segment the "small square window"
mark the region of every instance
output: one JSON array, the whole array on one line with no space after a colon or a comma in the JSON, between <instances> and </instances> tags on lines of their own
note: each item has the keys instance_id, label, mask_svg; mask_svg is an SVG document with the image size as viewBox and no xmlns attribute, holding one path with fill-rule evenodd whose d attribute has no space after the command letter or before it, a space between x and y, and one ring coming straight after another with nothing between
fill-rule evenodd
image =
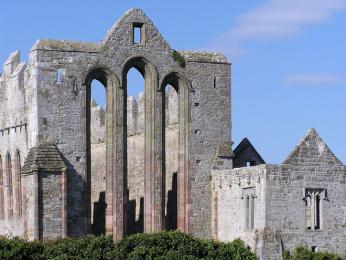
<instances>
[{"instance_id":1,"label":"small square window","mask_svg":"<svg viewBox=\"0 0 346 260\"><path fill-rule=\"evenodd\" d=\"M133 26L133 44L144 44L144 25L139 23L134 23Z\"/></svg>"}]
</instances>

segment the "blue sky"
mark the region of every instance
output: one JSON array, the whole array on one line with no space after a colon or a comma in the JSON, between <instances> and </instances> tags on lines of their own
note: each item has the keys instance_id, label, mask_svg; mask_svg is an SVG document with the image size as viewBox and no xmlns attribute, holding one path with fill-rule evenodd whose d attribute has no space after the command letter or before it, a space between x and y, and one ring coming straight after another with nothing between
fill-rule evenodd
<instances>
[{"instance_id":1,"label":"blue sky","mask_svg":"<svg viewBox=\"0 0 346 260\"><path fill-rule=\"evenodd\" d=\"M243 137L248 137L268 163L279 163L284 160L310 127L314 127L341 161L346 163L346 17L346 0L268 0L236 1L222 0L218 1L196 0L185 1L175 0L163 4L158 1L128 0L104 0L100 1L78 0L45 1L41 0L2 0L0 11L0 62L5 62L10 52L17 49L21 49L23 61L27 59L27 53L37 39L44 38L89 41L97 42L101 40L112 25L126 10L136 7L142 8L153 21L172 48L180 50L211 50L225 53L232 63L232 119L233 123L232 138L237 145ZM139 77L131 76L131 85L142 85Z\"/></svg>"}]
</instances>

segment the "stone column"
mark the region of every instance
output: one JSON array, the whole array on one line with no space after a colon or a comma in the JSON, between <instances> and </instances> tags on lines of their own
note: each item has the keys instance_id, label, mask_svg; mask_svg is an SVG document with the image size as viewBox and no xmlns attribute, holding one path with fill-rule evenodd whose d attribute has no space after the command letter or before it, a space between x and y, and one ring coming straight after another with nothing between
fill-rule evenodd
<instances>
[{"instance_id":1,"label":"stone column","mask_svg":"<svg viewBox=\"0 0 346 260\"><path fill-rule=\"evenodd\" d=\"M311 198L311 230L315 230L316 216L315 208L316 204L315 193L312 193Z\"/></svg>"},{"instance_id":2,"label":"stone column","mask_svg":"<svg viewBox=\"0 0 346 260\"><path fill-rule=\"evenodd\" d=\"M163 185L164 180L162 164L162 93L158 93L158 80L155 70L150 65L146 64L145 67L145 177L144 222L144 232L156 232L162 230L164 223L164 183Z\"/></svg>"},{"instance_id":3,"label":"stone column","mask_svg":"<svg viewBox=\"0 0 346 260\"><path fill-rule=\"evenodd\" d=\"M179 111L178 117L179 139L178 169L177 190L177 207L177 225L178 229L185 232L189 232L189 218L191 210L190 191L191 191L189 173L190 166L189 157L189 133L190 129L189 125L190 123L189 90L189 86L183 80L179 79L178 102L178 107Z\"/></svg>"},{"instance_id":4,"label":"stone column","mask_svg":"<svg viewBox=\"0 0 346 260\"><path fill-rule=\"evenodd\" d=\"M113 142L112 157L112 212L113 224L112 228L113 232L113 240L120 240L125 234L126 226L127 192L127 181L126 150L125 148L126 136L124 117L125 113L124 109L125 107L124 102L126 102L126 98L124 90L124 87L120 88L114 88L115 93L113 101L115 108L114 113L116 122L112 123L115 130L111 133L113 140L108 140L110 137L107 133L107 142ZM107 146L107 152L110 152L109 148ZM107 159L110 159L107 154ZM107 172L111 170L108 168Z\"/></svg>"},{"instance_id":5,"label":"stone column","mask_svg":"<svg viewBox=\"0 0 346 260\"><path fill-rule=\"evenodd\" d=\"M33 180L33 204L31 205L33 214L32 216L33 220L32 234L32 238L35 240L39 240L40 239L39 232L39 189L39 176L38 169L34 169L33 172L32 178Z\"/></svg>"},{"instance_id":6,"label":"stone column","mask_svg":"<svg viewBox=\"0 0 346 260\"><path fill-rule=\"evenodd\" d=\"M61 188L62 196L62 213L61 220L62 232L61 236L62 238L66 238L67 236L67 182L66 169L63 169L61 177L62 178L61 182L62 182Z\"/></svg>"}]
</instances>

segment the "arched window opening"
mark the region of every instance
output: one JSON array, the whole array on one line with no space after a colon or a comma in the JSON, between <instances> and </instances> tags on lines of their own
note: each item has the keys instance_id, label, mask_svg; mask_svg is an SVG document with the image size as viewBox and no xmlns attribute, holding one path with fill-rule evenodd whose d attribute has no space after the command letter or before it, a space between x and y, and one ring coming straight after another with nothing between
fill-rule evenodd
<instances>
[{"instance_id":1,"label":"arched window opening","mask_svg":"<svg viewBox=\"0 0 346 260\"><path fill-rule=\"evenodd\" d=\"M15 173L16 185L15 189L16 189L15 193L16 199L16 211L19 216L22 214L22 194L21 187L22 189L21 182L21 164L20 153L18 150L16 153L16 158L15 163L16 161L15 168Z\"/></svg>"},{"instance_id":2,"label":"arched window opening","mask_svg":"<svg viewBox=\"0 0 346 260\"><path fill-rule=\"evenodd\" d=\"M4 180L3 175L3 171L2 158L0 154L0 218L1 220L4 219L4 186L3 182Z\"/></svg>"},{"instance_id":3,"label":"arched window opening","mask_svg":"<svg viewBox=\"0 0 346 260\"><path fill-rule=\"evenodd\" d=\"M8 198L8 216L11 217L13 216L13 187L12 182L13 184L12 175L12 163L10 154L8 154L7 157L7 174Z\"/></svg>"},{"instance_id":4,"label":"arched window opening","mask_svg":"<svg viewBox=\"0 0 346 260\"><path fill-rule=\"evenodd\" d=\"M89 178L89 187L90 205L88 205L90 212L90 230L92 234L97 235L105 234L106 192L106 135L106 91L106 86L97 79L99 78L92 78L89 88L90 93L88 99L88 111L87 116L89 119L89 123L88 127L90 132L89 139L89 164L90 169Z\"/></svg>"},{"instance_id":5,"label":"arched window opening","mask_svg":"<svg viewBox=\"0 0 346 260\"><path fill-rule=\"evenodd\" d=\"M144 78L140 72L140 71L133 67L128 70L126 77L126 86L125 91L127 99L125 112L126 124L126 163L125 168L127 172L127 179L128 195L126 233L129 234L139 233L144 231L144 178L145 180L144 172L145 136L144 129L145 125L144 122L145 118L144 113L144 89L145 83Z\"/></svg>"},{"instance_id":6,"label":"arched window opening","mask_svg":"<svg viewBox=\"0 0 346 260\"><path fill-rule=\"evenodd\" d=\"M171 73L162 80L161 89L164 94L162 97L162 108L163 124L166 124L162 127L163 145L163 153L162 151L164 173L166 177L166 192L167 196L166 205L166 229L178 229L182 231L189 232L190 197L190 179L189 175L190 169L189 146L189 136L190 130L189 126L190 118L190 84L183 76L177 73Z\"/></svg>"},{"instance_id":7,"label":"arched window opening","mask_svg":"<svg viewBox=\"0 0 346 260\"><path fill-rule=\"evenodd\" d=\"M177 90L172 85L167 84L164 89L163 112L163 124L164 138L163 142L164 152L164 170L166 178L166 187L165 216L165 225L167 230L177 229L177 185L178 163L179 140L178 117L178 94Z\"/></svg>"}]
</instances>

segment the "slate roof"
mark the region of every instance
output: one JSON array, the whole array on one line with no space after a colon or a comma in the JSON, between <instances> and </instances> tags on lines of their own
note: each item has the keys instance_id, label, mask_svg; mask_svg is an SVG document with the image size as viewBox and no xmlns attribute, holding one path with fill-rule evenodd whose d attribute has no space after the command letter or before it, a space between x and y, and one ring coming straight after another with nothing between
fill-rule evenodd
<instances>
[{"instance_id":1,"label":"slate roof","mask_svg":"<svg viewBox=\"0 0 346 260\"><path fill-rule=\"evenodd\" d=\"M244 138L234 150L234 157L236 158L248 148L255 154L260 164L265 164L265 162L261 156L249 140L248 138Z\"/></svg>"}]
</instances>

